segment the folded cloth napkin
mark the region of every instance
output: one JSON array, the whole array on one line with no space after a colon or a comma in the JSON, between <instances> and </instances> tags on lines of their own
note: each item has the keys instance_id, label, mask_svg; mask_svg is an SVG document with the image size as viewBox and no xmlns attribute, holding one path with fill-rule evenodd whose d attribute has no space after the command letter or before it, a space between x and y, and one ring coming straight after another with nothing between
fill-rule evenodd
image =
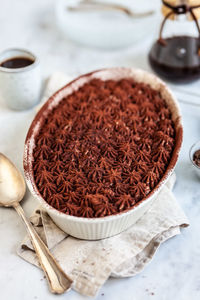
<instances>
[{"instance_id":1,"label":"folded cloth napkin","mask_svg":"<svg viewBox=\"0 0 200 300\"><path fill-rule=\"evenodd\" d=\"M161 243L174 236L180 233L180 228L185 227L189 225L188 219L178 204L172 192L172 189L176 180L175 174L172 174L165 186L161 190L151 207L132 227L118 235L103 240L93 241L80 240L70 236L57 227L45 211L39 207L33 214L30 219L36 230L53 254L63 269L73 280L73 289L84 295L95 296L100 288L110 276L117 277L126 277L133 276L142 271L146 264L150 262L153 256ZM18 255L27 261L39 267L38 261L31 243L27 235L17 250ZM49 91L53 92L57 88L61 87L67 78L59 73L55 73L50 79L45 93L44 100L49 96Z\"/></svg>"}]
</instances>

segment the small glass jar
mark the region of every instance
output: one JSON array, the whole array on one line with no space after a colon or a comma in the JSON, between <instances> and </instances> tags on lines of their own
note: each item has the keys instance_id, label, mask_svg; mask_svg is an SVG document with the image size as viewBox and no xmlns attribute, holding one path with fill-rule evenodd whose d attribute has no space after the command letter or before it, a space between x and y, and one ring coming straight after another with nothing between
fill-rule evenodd
<instances>
[{"instance_id":1,"label":"small glass jar","mask_svg":"<svg viewBox=\"0 0 200 300\"><path fill-rule=\"evenodd\" d=\"M200 180L200 168L194 161L194 155L196 151L200 150L200 141L199 141L195 143L194 143L190 149L189 153L189 157L192 164L194 170L196 174L199 178Z\"/></svg>"}]
</instances>

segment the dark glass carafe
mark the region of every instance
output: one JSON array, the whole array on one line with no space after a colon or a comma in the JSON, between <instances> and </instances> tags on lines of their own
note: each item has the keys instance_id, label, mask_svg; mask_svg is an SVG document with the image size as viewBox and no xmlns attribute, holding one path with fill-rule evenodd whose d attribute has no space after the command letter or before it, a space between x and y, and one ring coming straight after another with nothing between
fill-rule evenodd
<instances>
[{"instance_id":1,"label":"dark glass carafe","mask_svg":"<svg viewBox=\"0 0 200 300\"><path fill-rule=\"evenodd\" d=\"M196 15L195 10L200 8L200 3L199 5L191 6L189 4L190 1L180 1L180 5L172 5L165 1L162 1L164 6L168 10L161 25L159 37L157 41L153 45L150 51L149 56L149 61L152 68L158 75L164 79L174 82L189 82L200 78L200 30ZM166 21L171 18L176 17L180 18L180 15L184 15L188 17L195 22L196 28L197 28L198 36L194 36L189 34L180 34L180 29L178 34L163 38L163 31Z\"/></svg>"}]
</instances>

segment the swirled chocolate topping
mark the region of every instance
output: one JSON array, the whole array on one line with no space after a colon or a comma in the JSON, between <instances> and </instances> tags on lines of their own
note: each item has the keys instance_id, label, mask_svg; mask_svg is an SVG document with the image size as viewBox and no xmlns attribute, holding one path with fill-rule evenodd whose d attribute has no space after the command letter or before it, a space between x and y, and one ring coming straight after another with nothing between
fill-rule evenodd
<instances>
[{"instance_id":1,"label":"swirled chocolate topping","mask_svg":"<svg viewBox=\"0 0 200 300\"><path fill-rule=\"evenodd\" d=\"M33 168L35 183L40 193L47 203L63 213L80 217L94 218L112 215L131 209L135 204L145 198L156 186L164 174L171 158L175 142L175 134L174 125L171 118L171 114L159 92L142 83L138 83L129 78L118 81L111 80L105 81L94 79L75 92L63 99L55 109L49 113L36 137L36 142L33 154Z\"/></svg>"}]
</instances>

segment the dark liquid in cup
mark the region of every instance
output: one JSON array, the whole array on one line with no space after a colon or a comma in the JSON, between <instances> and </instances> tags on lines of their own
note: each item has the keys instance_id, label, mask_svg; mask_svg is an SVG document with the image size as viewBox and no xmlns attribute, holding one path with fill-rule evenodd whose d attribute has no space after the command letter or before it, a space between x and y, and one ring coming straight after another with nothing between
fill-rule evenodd
<instances>
[{"instance_id":1,"label":"dark liquid in cup","mask_svg":"<svg viewBox=\"0 0 200 300\"><path fill-rule=\"evenodd\" d=\"M26 57L12 57L14 58L10 58L6 60L1 63L0 64L1 67L7 68L11 69L22 68L26 67L30 65L35 61Z\"/></svg>"},{"instance_id":2,"label":"dark liquid in cup","mask_svg":"<svg viewBox=\"0 0 200 300\"><path fill-rule=\"evenodd\" d=\"M149 61L152 68L156 73L165 79L175 82L189 82L196 79L200 78L200 39L198 38L187 36L173 36L175 37L163 39L167 44L163 45L158 41L153 45L149 54Z\"/></svg>"}]
</instances>

